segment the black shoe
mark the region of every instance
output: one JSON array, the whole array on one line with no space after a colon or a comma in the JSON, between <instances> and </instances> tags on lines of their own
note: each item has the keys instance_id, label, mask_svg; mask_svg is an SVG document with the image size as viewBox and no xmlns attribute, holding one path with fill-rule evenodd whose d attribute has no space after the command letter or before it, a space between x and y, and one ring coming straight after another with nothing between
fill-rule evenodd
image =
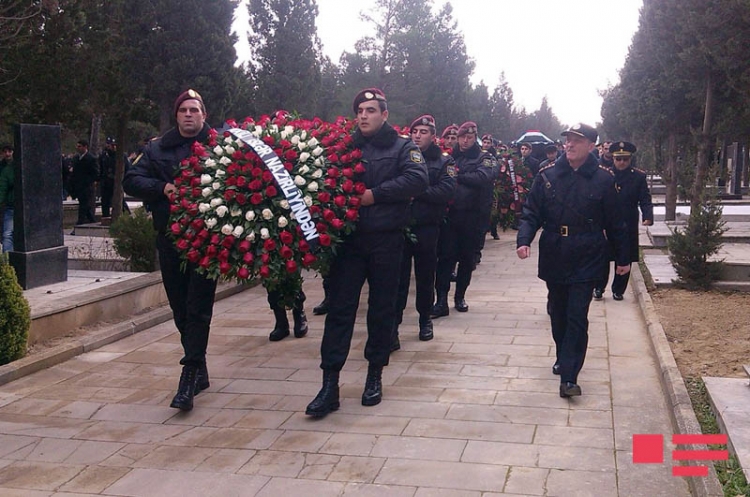
<instances>
[{"instance_id":1,"label":"black shoe","mask_svg":"<svg viewBox=\"0 0 750 497\"><path fill-rule=\"evenodd\" d=\"M560 365L557 363L555 363L552 368L552 373L555 375L560 375Z\"/></svg>"},{"instance_id":2,"label":"black shoe","mask_svg":"<svg viewBox=\"0 0 750 497\"><path fill-rule=\"evenodd\" d=\"M454 302L455 303L455 307L458 312L468 312L469 308L468 304L466 302L465 298L456 298Z\"/></svg>"},{"instance_id":3,"label":"black shoe","mask_svg":"<svg viewBox=\"0 0 750 497\"><path fill-rule=\"evenodd\" d=\"M603 290L599 289L594 289L593 294L593 298L596 300L602 300L603 296Z\"/></svg>"},{"instance_id":4,"label":"black shoe","mask_svg":"<svg viewBox=\"0 0 750 497\"><path fill-rule=\"evenodd\" d=\"M313 401L307 406L305 414L316 418L320 418L325 416L332 411L338 410L340 406L339 395L339 371L323 370L323 384L321 389Z\"/></svg>"},{"instance_id":5,"label":"black shoe","mask_svg":"<svg viewBox=\"0 0 750 497\"><path fill-rule=\"evenodd\" d=\"M179 409L183 411L190 411L193 407L193 400L196 393L196 384L198 367L194 365L184 365L181 374L177 393L175 395L170 405L170 407Z\"/></svg>"},{"instance_id":6,"label":"black shoe","mask_svg":"<svg viewBox=\"0 0 750 497\"><path fill-rule=\"evenodd\" d=\"M379 404L382 399L382 367L380 367L369 365L364 391L362 397L362 406L373 406Z\"/></svg>"},{"instance_id":7,"label":"black shoe","mask_svg":"<svg viewBox=\"0 0 750 497\"><path fill-rule=\"evenodd\" d=\"M295 338L299 338L303 337L307 334L308 330L308 324L306 316L304 309L298 309L294 308L292 312L293 312L294 327L293 330Z\"/></svg>"},{"instance_id":8,"label":"black shoe","mask_svg":"<svg viewBox=\"0 0 750 497\"><path fill-rule=\"evenodd\" d=\"M313 314L316 315L323 315L327 314L328 310L328 299L324 297L324 300L318 305L313 308Z\"/></svg>"},{"instance_id":9,"label":"black shoe","mask_svg":"<svg viewBox=\"0 0 750 497\"><path fill-rule=\"evenodd\" d=\"M271 333L269 335L269 340L274 342L279 341L289 336L290 332L288 319L284 308L275 308L273 310L276 321L275 326Z\"/></svg>"},{"instance_id":10,"label":"black shoe","mask_svg":"<svg viewBox=\"0 0 750 497\"><path fill-rule=\"evenodd\" d=\"M499 240L499 235L497 234L492 234L493 241L494 240Z\"/></svg>"},{"instance_id":11,"label":"black shoe","mask_svg":"<svg viewBox=\"0 0 750 497\"><path fill-rule=\"evenodd\" d=\"M401 348L400 341L398 336L396 336L392 339L390 347L390 352L394 352L400 350Z\"/></svg>"},{"instance_id":12,"label":"black shoe","mask_svg":"<svg viewBox=\"0 0 750 497\"><path fill-rule=\"evenodd\" d=\"M434 319L449 315L449 309L447 300L447 296L441 296L439 295L436 303L433 307L430 313L430 318Z\"/></svg>"},{"instance_id":13,"label":"black shoe","mask_svg":"<svg viewBox=\"0 0 750 497\"><path fill-rule=\"evenodd\" d=\"M197 395L202 391L207 390L210 386L209 376L205 362L198 367L196 378L196 382L195 395Z\"/></svg>"},{"instance_id":14,"label":"black shoe","mask_svg":"<svg viewBox=\"0 0 750 497\"><path fill-rule=\"evenodd\" d=\"M617 301L622 301L624 297L623 296L622 294L614 293L613 294L613 299Z\"/></svg>"},{"instance_id":15,"label":"black shoe","mask_svg":"<svg viewBox=\"0 0 750 497\"><path fill-rule=\"evenodd\" d=\"M574 383L570 382L565 382L560 384L560 397L565 398L576 396L580 396L582 393L580 386Z\"/></svg>"},{"instance_id":16,"label":"black shoe","mask_svg":"<svg viewBox=\"0 0 750 497\"><path fill-rule=\"evenodd\" d=\"M434 339L433 325L432 321L429 319L425 321L420 320L419 339L421 341L428 341Z\"/></svg>"}]
</instances>

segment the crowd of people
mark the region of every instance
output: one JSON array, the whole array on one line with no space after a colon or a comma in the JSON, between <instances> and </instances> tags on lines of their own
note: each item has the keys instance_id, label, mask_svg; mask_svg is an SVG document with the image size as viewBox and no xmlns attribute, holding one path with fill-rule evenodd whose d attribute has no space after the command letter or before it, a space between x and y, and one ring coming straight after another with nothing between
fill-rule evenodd
<instances>
[{"instance_id":1,"label":"crowd of people","mask_svg":"<svg viewBox=\"0 0 750 497\"><path fill-rule=\"evenodd\" d=\"M468 291L490 224L494 190L501 177L516 174L507 148L488 135L481 136L475 122L447 126L438 136L436 120L428 113L415 118L404 137L388 123L388 101L381 89L367 88L355 94L352 110L358 124L352 138L367 165L356 230L343 241L324 281L325 298L313 311L326 316L321 348L322 388L305 410L307 415L320 418L339 408L339 375L348 357L363 284L368 283L366 360L368 369L361 401L366 406L378 405L383 397L382 373L391 355L400 349L399 330L407 303L413 260L420 341L430 341L435 335L433 320L450 315L449 294L453 283L453 308L461 313L470 311ZM517 254L522 260L530 256L532 240L540 229L539 277L547 283L550 321L557 354L551 373L560 376L560 397L570 397L582 394L576 379L584 363L588 338L588 308L593 297L601 298L610 259L616 262L616 276L612 289L615 300L622 299L637 239L639 205L646 225L654 221L644 173L630 165L636 146L627 142L607 143L608 150L597 157L598 132L581 123L564 132L565 148L551 147L543 164L531 155L532 144L521 143L519 165L530 170L534 180L527 190L517 234ZM182 373L171 407L192 410L195 396L210 385L206 354L217 282L201 274L194 263L183 264L167 233L170 195L175 192L174 175L179 163L190 155L193 142L205 140L208 131L206 107L198 91L189 90L179 95L174 104L175 127L146 145L127 170L123 184L125 192L148 203L152 212L163 280L183 346ZM267 298L277 321L268 339L277 341L291 335L286 311L271 292ZM293 306L294 337L305 337L307 326L302 292Z\"/></svg>"}]
</instances>

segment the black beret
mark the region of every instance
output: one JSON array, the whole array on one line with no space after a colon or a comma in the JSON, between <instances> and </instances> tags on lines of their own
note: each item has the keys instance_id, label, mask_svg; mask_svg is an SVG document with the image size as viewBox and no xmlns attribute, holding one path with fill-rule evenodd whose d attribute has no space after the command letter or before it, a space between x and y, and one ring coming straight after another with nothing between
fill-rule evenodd
<instances>
[{"instance_id":1,"label":"black beret","mask_svg":"<svg viewBox=\"0 0 750 497\"><path fill-rule=\"evenodd\" d=\"M368 88L360 91L355 97L353 103L353 111L356 115L358 112L359 105L364 102L371 100L377 100L385 102L387 101L385 95L381 89L375 88Z\"/></svg>"}]
</instances>

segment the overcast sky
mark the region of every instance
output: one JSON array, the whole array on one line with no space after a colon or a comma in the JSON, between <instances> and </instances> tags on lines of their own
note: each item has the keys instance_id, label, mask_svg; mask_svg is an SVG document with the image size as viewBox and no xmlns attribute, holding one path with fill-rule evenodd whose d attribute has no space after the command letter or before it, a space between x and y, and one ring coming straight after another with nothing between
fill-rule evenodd
<instances>
[{"instance_id":1,"label":"overcast sky","mask_svg":"<svg viewBox=\"0 0 750 497\"><path fill-rule=\"evenodd\" d=\"M516 105L532 112L539 108L542 99L546 94L550 106L563 123L587 122L593 125L600 120L601 98L599 92L618 82L618 72L624 63L633 35L637 29L639 12L644 0L461 0L453 0L454 18L464 36L468 54L477 64L471 81L476 84L483 80L491 94L503 70L514 95ZM318 34L323 44L324 53L337 63L343 50L352 51L357 39L374 33L373 27L359 20L359 13L375 6L375 0L318 0L319 14L317 22ZM238 48L240 59L247 58L247 48ZM435 10L445 4L445 0L434 0ZM244 22L240 14L238 24Z\"/></svg>"}]
</instances>

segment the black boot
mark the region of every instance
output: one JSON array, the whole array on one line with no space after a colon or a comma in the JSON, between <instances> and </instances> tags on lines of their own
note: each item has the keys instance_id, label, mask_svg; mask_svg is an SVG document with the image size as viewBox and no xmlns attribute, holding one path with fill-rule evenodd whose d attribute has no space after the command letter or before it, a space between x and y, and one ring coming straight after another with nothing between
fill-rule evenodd
<instances>
[{"instance_id":1,"label":"black boot","mask_svg":"<svg viewBox=\"0 0 750 497\"><path fill-rule=\"evenodd\" d=\"M321 303L313 308L313 314L316 315L323 315L327 314L328 310L329 303L328 302L328 298L326 297Z\"/></svg>"},{"instance_id":2,"label":"black boot","mask_svg":"<svg viewBox=\"0 0 750 497\"><path fill-rule=\"evenodd\" d=\"M196 384L198 367L194 365L184 365L181 373L178 390L171 403L170 407L179 409L183 411L190 411L193 407L193 400L196 393Z\"/></svg>"},{"instance_id":3,"label":"black boot","mask_svg":"<svg viewBox=\"0 0 750 497\"><path fill-rule=\"evenodd\" d=\"M339 398L339 371L323 370L323 384L321 389L313 401L306 407L306 415L318 418L326 416L329 413L339 409L340 405Z\"/></svg>"},{"instance_id":4,"label":"black boot","mask_svg":"<svg viewBox=\"0 0 750 497\"><path fill-rule=\"evenodd\" d=\"M454 300L456 310L459 312L468 312L469 308L469 307L464 297L460 297L456 296Z\"/></svg>"},{"instance_id":5,"label":"black boot","mask_svg":"<svg viewBox=\"0 0 750 497\"><path fill-rule=\"evenodd\" d=\"M362 397L362 405L367 406L373 406L379 404L382 399L382 367L370 364L368 367L368 372L366 380L365 387Z\"/></svg>"},{"instance_id":6,"label":"black boot","mask_svg":"<svg viewBox=\"0 0 750 497\"><path fill-rule=\"evenodd\" d=\"M440 317L449 315L449 309L447 299L447 295L442 294L438 294L436 304L434 305L430 314L430 318L434 319Z\"/></svg>"},{"instance_id":7,"label":"black boot","mask_svg":"<svg viewBox=\"0 0 750 497\"><path fill-rule=\"evenodd\" d=\"M306 315L302 307L298 308L295 307L292 312L293 312L294 327L293 331L296 338L300 338L305 336L308 331L308 324L307 320Z\"/></svg>"},{"instance_id":8,"label":"black boot","mask_svg":"<svg viewBox=\"0 0 750 497\"><path fill-rule=\"evenodd\" d=\"M209 376L207 369L206 363L204 361L198 368L196 376L196 382L195 395L197 395L202 391L207 389L210 387Z\"/></svg>"},{"instance_id":9,"label":"black boot","mask_svg":"<svg viewBox=\"0 0 750 497\"><path fill-rule=\"evenodd\" d=\"M275 327L272 331L269 336L269 341L279 341L290 335L288 317L287 319L286 309L277 307L273 310L276 321Z\"/></svg>"},{"instance_id":10,"label":"black boot","mask_svg":"<svg viewBox=\"0 0 750 497\"><path fill-rule=\"evenodd\" d=\"M428 317L424 319L420 317L419 324L420 328L419 331L419 341L427 341L432 340L434 336L433 329L433 325L432 320Z\"/></svg>"}]
</instances>

